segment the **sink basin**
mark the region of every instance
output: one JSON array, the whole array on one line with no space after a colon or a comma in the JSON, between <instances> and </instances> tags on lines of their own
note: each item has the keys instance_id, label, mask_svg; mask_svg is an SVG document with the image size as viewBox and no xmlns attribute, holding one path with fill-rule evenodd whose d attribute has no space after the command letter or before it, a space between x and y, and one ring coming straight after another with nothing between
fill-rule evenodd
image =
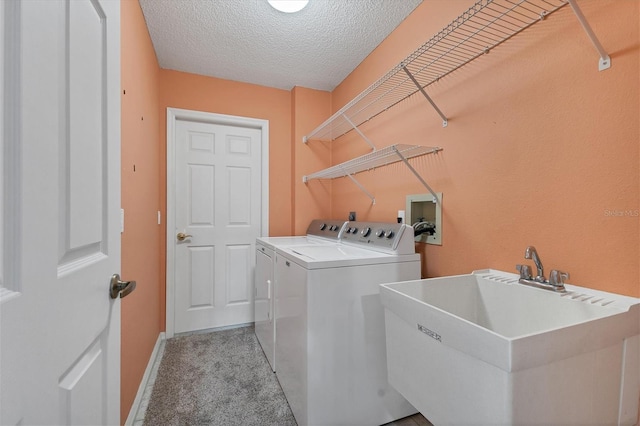
<instances>
[{"instance_id":1,"label":"sink basin","mask_svg":"<svg viewBox=\"0 0 640 426\"><path fill-rule=\"evenodd\" d=\"M637 423L640 374L640 300L633 298L566 284L567 293L558 293L519 284L517 275L493 270L483 270L464 275L381 285L381 296L385 311L388 371L390 383L434 424L633 424Z\"/></svg>"}]
</instances>

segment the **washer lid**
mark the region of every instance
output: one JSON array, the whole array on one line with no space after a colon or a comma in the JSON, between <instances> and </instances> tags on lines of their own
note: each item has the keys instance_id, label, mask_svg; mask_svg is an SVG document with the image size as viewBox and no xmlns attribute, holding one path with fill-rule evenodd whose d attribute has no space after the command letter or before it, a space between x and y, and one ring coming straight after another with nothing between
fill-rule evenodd
<instances>
[{"instance_id":1,"label":"washer lid","mask_svg":"<svg viewBox=\"0 0 640 426\"><path fill-rule=\"evenodd\" d=\"M347 221L323 219L316 219L311 221L307 229L307 235L303 236L261 237L257 238L256 242L274 250L281 247L300 245L327 244L332 243L334 244L338 242L342 231Z\"/></svg>"},{"instance_id":2,"label":"washer lid","mask_svg":"<svg viewBox=\"0 0 640 426\"><path fill-rule=\"evenodd\" d=\"M273 250L280 248L307 245L322 245L335 244L338 242L327 239L311 236L298 236L288 237L260 237L256 239L256 243L267 247Z\"/></svg>"},{"instance_id":3,"label":"washer lid","mask_svg":"<svg viewBox=\"0 0 640 426\"><path fill-rule=\"evenodd\" d=\"M313 245L282 248L277 252L287 259L292 261L308 269L333 268L349 266L356 266L387 263L392 263L412 261L419 261L420 254L400 255L392 255L385 253L342 244L335 244L333 245Z\"/></svg>"}]
</instances>

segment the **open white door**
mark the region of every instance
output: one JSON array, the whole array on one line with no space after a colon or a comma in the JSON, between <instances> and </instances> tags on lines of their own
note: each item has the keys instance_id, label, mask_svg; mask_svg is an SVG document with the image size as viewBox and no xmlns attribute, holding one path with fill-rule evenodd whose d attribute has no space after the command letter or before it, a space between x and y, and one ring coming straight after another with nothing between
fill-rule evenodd
<instances>
[{"instance_id":1,"label":"open white door","mask_svg":"<svg viewBox=\"0 0 640 426\"><path fill-rule=\"evenodd\" d=\"M104 0L2 0L1 5L2 56L3 158L1 173L3 179L2 254L0 261L0 425L47 424L119 424L120 348L120 300L111 298L109 292L110 279L120 268L120 1Z\"/></svg>"}]
</instances>

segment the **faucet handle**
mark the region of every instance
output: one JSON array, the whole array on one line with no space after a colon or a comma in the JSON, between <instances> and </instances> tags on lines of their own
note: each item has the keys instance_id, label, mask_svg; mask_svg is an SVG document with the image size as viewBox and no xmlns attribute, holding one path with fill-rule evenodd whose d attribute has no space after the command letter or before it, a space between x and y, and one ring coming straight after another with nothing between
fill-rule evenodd
<instances>
[{"instance_id":1,"label":"faucet handle","mask_svg":"<svg viewBox=\"0 0 640 426\"><path fill-rule=\"evenodd\" d=\"M528 280L532 279L532 271L530 266L526 265L519 264L515 266L517 267L516 268L520 273L520 278Z\"/></svg>"},{"instance_id":2,"label":"faucet handle","mask_svg":"<svg viewBox=\"0 0 640 426\"><path fill-rule=\"evenodd\" d=\"M549 281L550 284L556 286L563 286L564 284L564 280L568 279L570 275L569 274L568 272L565 272L557 270L551 270Z\"/></svg>"}]
</instances>

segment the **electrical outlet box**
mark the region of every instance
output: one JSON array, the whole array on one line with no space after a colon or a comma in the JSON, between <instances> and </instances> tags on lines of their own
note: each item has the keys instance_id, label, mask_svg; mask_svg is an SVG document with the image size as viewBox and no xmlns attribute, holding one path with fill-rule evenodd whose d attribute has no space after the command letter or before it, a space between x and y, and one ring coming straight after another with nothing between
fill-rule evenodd
<instances>
[{"instance_id":1,"label":"electrical outlet box","mask_svg":"<svg viewBox=\"0 0 640 426\"><path fill-rule=\"evenodd\" d=\"M356 219L356 212L354 211L350 212L349 213L348 220L351 221L355 221Z\"/></svg>"}]
</instances>

